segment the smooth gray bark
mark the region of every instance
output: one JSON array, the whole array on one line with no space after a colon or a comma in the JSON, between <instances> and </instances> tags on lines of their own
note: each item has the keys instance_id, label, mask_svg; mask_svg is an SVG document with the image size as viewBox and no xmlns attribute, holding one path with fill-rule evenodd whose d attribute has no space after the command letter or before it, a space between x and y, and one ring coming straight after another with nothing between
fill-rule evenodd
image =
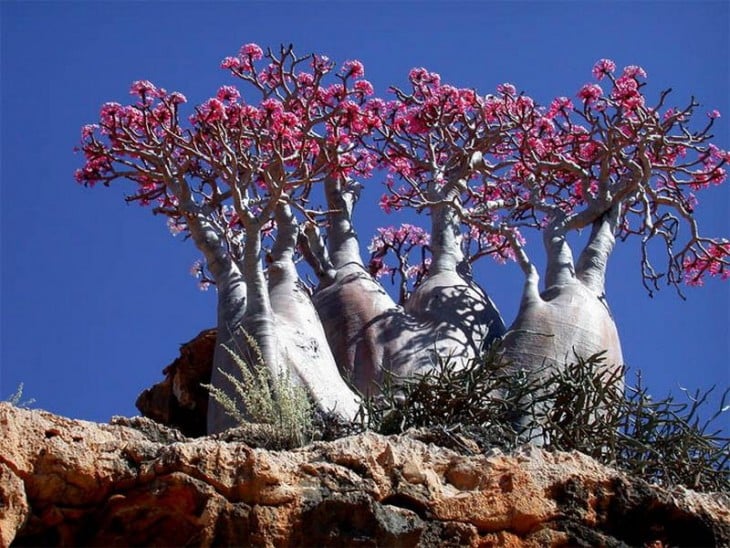
<instances>
[{"instance_id":1,"label":"smooth gray bark","mask_svg":"<svg viewBox=\"0 0 730 548\"><path fill-rule=\"evenodd\" d=\"M465 260L461 246L462 241L460 221L455 210L448 202L459 198L455 189L434 197L446 202L431 207L431 239L432 259L428 275L409 298L405 306L406 311L419 321L425 322L440 334L438 351L440 355L467 358L475 357L496 338L504 334L504 323L494 304L480 287L459 273L458 269Z\"/></svg>"},{"instance_id":2,"label":"smooth gray bark","mask_svg":"<svg viewBox=\"0 0 730 548\"><path fill-rule=\"evenodd\" d=\"M407 346L408 329L403 325L406 319L402 311L377 281L369 274L362 261L358 239L352 220L352 213L359 191L355 183L331 178L324 181L329 211L328 226L327 256L320 255L320 286L313 296L313 300L322 322L326 336L340 371L362 394L371 393L375 387L373 383L382 380L383 368L392 368L398 348Z\"/></svg>"},{"instance_id":3,"label":"smooth gray bark","mask_svg":"<svg viewBox=\"0 0 730 548\"><path fill-rule=\"evenodd\" d=\"M560 368L574 361L576 355L585 358L605 350L605 370L608 375L623 364L623 357L617 328L607 303L604 284L608 258L613 248L616 215L612 211L594 222L589 240L579 259L577 267L573 263L569 245L560 230L552 228L544 239L548 260L545 290L537 292L538 277L535 272L527 279L519 311L503 342L504 353L511 363L511 368L533 372L542 369L545 376L552 368ZM540 442L540 434L538 433L535 441Z\"/></svg>"},{"instance_id":4,"label":"smooth gray bark","mask_svg":"<svg viewBox=\"0 0 730 548\"><path fill-rule=\"evenodd\" d=\"M236 338L245 316L247 305L248 288L241 270L227 252L216 229L201 215L190 215L187 220L192 239L205 258L207 267L215 282L217 295L217 331L211 378L211 385L218 387L225 386L228 382L220 371L235 372L236 366L227 348L234 349L245 342ZM207 418L208 432L218 432L235 425L233 420L214 399L210 397Z\"/></svg>"},{"instance_id":5,"label":"smooth gray bark","mask_svg":"<svg viewBox=\"0 0 730 548\"><path fill-rule=\"evenodd\" d=\"M352 222L352 211L357 198L357 188L345 182L331 179L325 182L329 209L328 256L322 254L317 269L320 273L321 283L313 298L340 371L363 394L373 393L387 371L399 376L408 376L434 367L440 355L475 356L484 338L483 326L487 324L495 329L489 334L501 333L503 326L498 315L487 318L486 311L497 311L482 291L456 274L458 263L462 260L458 222L450 220L452 213L447 211L448 223L437 216L436 224L448 227L437 236L443 239L436 263L436 271L424 283L425 287L414 295L414 305L407 304L405 310L397 305L380 284L367 271L362 261L357 235Z\"/></svg>"},{"instance_id":6,"label":"smooth gray bark","mask_svg":"<svg viewBox=\"0 0 730 548\"><path fill-rule=\"evenodd\" d=\"M347 386L339 372L326 338L322 324L309 295L305 290L299 279L294 261L294 255L299 229L288 205L280 204L276 209L277 237L272 253L272 261L268 269L268 286L276 333L278 340L279 362L292 381L304 386L318 409L325 412L333 412L346 419L353 419L359 408L359 401L355 393Z\"/></svg>"}]
</instances>

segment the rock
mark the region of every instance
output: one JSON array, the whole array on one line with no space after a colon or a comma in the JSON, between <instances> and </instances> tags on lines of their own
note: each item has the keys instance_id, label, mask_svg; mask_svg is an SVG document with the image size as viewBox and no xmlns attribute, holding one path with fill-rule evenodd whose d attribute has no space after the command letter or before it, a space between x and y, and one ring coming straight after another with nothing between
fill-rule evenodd
<instances>
[{"instance_id":1,"label":"rock","mask_svg":"<svg viewBox=\"0 0 730 548\"><path fill-rule=\"evenodd\" d=\"M165 377L163 381L142 392L136 401L136 405L142 415L155 421L178 429L186 435L193 437L205 435L208 400L208 392L200 385L210 383L216 336L216 329L208 329L203 331L190 341L181 345L180 356L163 370Z\"/></svg>"},{"instance_id":2,"label":"rock","mask_svg":"<svg viewBox=\"0 0 730 548\"><path fill-rule=\"evenodd\" d=\"M421 441L408 434L388 437L367 433L287 451L256 449L240 442L209 438L188 439L144 419L117 419L110 425L90 423L0 404L0 540L2 546L107 545L400 546L583 546L668 545L721 546L730 544L730 499L724 494L700 494L684 489L664 489L618 472L578 453L552 453L528 447L513 454L469 455Z\"/></svg>"}]
</instances>

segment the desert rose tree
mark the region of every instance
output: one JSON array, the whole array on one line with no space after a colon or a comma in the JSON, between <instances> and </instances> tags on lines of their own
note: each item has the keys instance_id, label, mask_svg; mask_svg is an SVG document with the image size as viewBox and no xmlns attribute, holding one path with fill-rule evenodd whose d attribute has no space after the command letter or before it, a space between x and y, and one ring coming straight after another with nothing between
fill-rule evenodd
<instances>
[{"instance_id":1,"label":"desert rose tree","mask_svg":"<svg viewBox=\"0 0 730 548\"><path fill-rule=\"evenodd\" d=\"M236 373L227 348L239 352L247 349L247 336L254 338L272 378L281 375L305 386L319 408L352 418L358 406L356 397L341 378L311 300L299 281L294 261L301 220L312 224L316 212L306 209L311 188L327 178L342 178L357 170L361 159L347 143L334 142L339 123L347 121L346 110L358 107L372 87L346 64L338 75L334 73L334 64L322 56L297 57L291 48L282 48L278 54L264 53L256 44L247 44L236 57L227 57L221 65L242 82L244 91L255 100L249 104L236 87L223 86L214 97L197 106L187 122L181 117L185 98L180 92L169 93L144 80L134 83L131 90L135 103L125 106L110 102L102 107L99 125L84 126L82 148L87 164L76 173L77 180L89 186L125 178L136 186L128 200L154 206L154 212L166 215L173 230L189 235L206 260L201 270L216 286L218 298L218 336L212 385L232 393L222 373ZM232 424L212 398L208 415L208 430L214 433ZM269 253L264 249L263 238L269 235L274 241Z\"/></svg>"},{"instance_id":2,"label":"desert rose tree","mask_svg":"<svg viewBox=\"0 0 730 548\"><path fill-rule=\"evenodd\" d=\"M495 147L507 136L505 128L485 127L476 105L480 100L473 92L440 85L438 76L421 69L414 69L410 74L411 94L396 91L396 100L387 102L379 98L372 99L365 106L370 131L361 140L362 145L374 154L385 173L387 192L379 203L386 214L408 206L431 213L430 233L410 223L381 229L369 246L372 253L369 265L364 265L352 217L353 209L358 197L358 185L351 182L344 185L330 180L327 195L331 212L326 249L322 244L311 247L320 250L316 263L315 269L325 274L314 299L336 356L340 355L341 367L361 391L369 391L373 380L380 380L384 371L406 376L426 371L444 358L461 360L473 358L504 332L504 324L496 308L485 292L470 279L468 262L462 250L461 201L467 182L481 167L480 146ZM502 252L508 248L503 237L490 236L479 241L478 255ZM400 276L399 307L376 279L387 275ZM409 263L409 251L427 246L431 256ZM396 256L398 267L388 267L387 257ZM409 276L419 278L414 291L408 283Z\"/></svg>"},{"instance_id":3,"label":"desert rose tree","mask_svg":"<svg viewBox=\"0 0 730 548\"><path fill-rule=\"evenodd\" d=\"M325 226L308 225L306 257L321 280L313 298L340 370L363 394L373 393L386 371L401 377L415 374L433 368L443 356L469 358L477 355L482 347L504 331L502 320L486 294L456 271L460 266L458 223L447 205L434 204L433 243L435 261L426 282L412 295L407 296L402 290L400 306L388 294L377 278L381 271L365 265L353 218L362 185L353 177L326 178L325 189L328 210ZM375 133L383 138L403 134L404 127L394 130L394 124L401 124L401 119L394 120L389 115L391 107L378 97L367 101L360 110L351 108L348 122L332 133L347 143L357 140L371 155L366 157L371 163L378 158L378 147L371 136ZM409 227L408 245L425 244L430 235ZM399 235L386 231L380 234L384 238L405 236L400 229ZM353 134L346 131L346 127L367 128ZM386 165L380 157L379 165Z\"/></svg>"},{"instance_id":4,"label":"desert rose tree","mask_svg":"<svg viewBox=\"0 0 730 548\"><path fill-rule=\"evenodd\" d=\"M697 191L723 182L728 154L710 143L710 130L719 113L713 111L697 119L698 104L693 100L683 107L667 108L668 91L660 94L656 104L650 105L643 92L645 73L640 67L628 66L616 77L614 62L601 59L592 70L597 82L585 84L574 99L556 98L546 110L508 86L495 116L515 127L506 156L515 160L508 171L486 169L483 185L471 194L464 220L483 233L506 236L526 278L520 309L504 340L505 353L515 368L532 370L543 367L557 367L574 359L575 354L586 357L605 350L606 368L623 365L621 345L605 291L606 268L616 240L639 239L642 252L641 271L647 290L657 290L661 281L677 287L683 282L697 286L706 275L727 278L730 274L730 243L726 240L701 236L694 214ZM515 230L539 229L547 259L541 291L539 276ZM585 228L590 233L575 261L568 235Z\"/></svg>"},{"instance_id":5,"label":"desert rose tree","mask_svg":"<svg viewBox=\"0 0 730 548\"><path fill-rule=\"evenodd\" d=\"M575 351L584 356L606 349L608 363L621 364L621 351L614 323L610 316L605 291L606 268L616 239L640 238L642 252L641 271L648 290L655 290L663 278L669 285L698 284L706 274L728 278L730 246L726 240L702 237L693 213L698 201L693 192L724 181L728 154L710 143L710 130L718 113L714 111L697 121L697 104L694 100L682 108L666 108L668 92L661 93L657 103L650 106L643 92L645 73L640 67L628 66L616 77L614 62L601 59L593 69L594 77L605 82L606 94L597 82L581 87L574 102L564 97L554 100L548 109L540 109L523 99L524 108L506 114L518 127L511 145L516 162L505 176L490 175L484 193L496 192L507 213L493 221L479 212L489 209L483 195L474 194L470 221L483 230L502 232L504 227L533 227L542 231L547 263L542 294L538 289L538 275L518 239L512 239L515 256L527 276L520 312L506 339L507 352L519 364L559 363ZM591 231L576 262L567 238L569 233L584 229Z\"/></svg>"},{"instance_id":6,"label":"desert rose tree","mask_svg":"<svg viewBox=\"0 0 730 548\"><path fill-rule=\"evenodd\" d=\"M701 236L695 217L696 191L724 181L728 154L710 143L710 130L719 113L713 111L698 121L695 100L683 107L667 108L668 91L651 107L643 93L645 71L632 65L616 77L614 62L601 59L593 69L594 78L605 81L607 92L596 82L584 85L573 100L560 96L545 109L507 83L499 86L496 94L483 97L471 91L442 84L438 75L416 68L410 74L411 92L395 91L397 100L386 107L388 121L375 134L380 160L402 185L389 181L381 205L387 210L410 207L431 213L433 262L449 248L446 261L457 265L469 247L459 243L459 222L468 227L464 231L472 245L471 260L490 254L499 259L514 258L526 276L520 309L501 345L514 370L548 371L574 359L605 351L606 375L624 363L619 337L605 294L606 270L616 239L639 238L642 251L641 271L647 288L653 292L661 283L700 285L705 275L729 277L730 242ZM541 289L539 274L524 246L527 235L541 234L547 261ZM383 268L383 250L410 251L407 238L377 240L374 268ZM576 262L568 239L570 234L585 229L590 232ZM437 280L444 268L438 265L414 292L430 295L429 278ZM437 236L448 225L445 236ZM401 252L399 268L405 263Z\"/></svg>"},{"instance_id":7,"label":"desert rose tree","mask_svg":"<svg viewBox=\"0 0 730 548\"><path fill-rule=\"evenodd\" d=\"M464 252L462 203L470 181L481 172L484 154L500 150L508 139L510 128L502 124L490 124L484 114L484 99L471 90L442 84L438 74L419 68L409 73L410 89L406 92L394 87L395 99L381 105L382 123L375 132L372 146L386 172L387 192L380 201L385 212L406 207L430 214L430 261L421 281L405 303L405 310L419 321L433 322L444 335L441 351L446 354L474 357L505 331L502 319L487 293L471 279L468 259ZM477 240L479 255L498 254L504 248L503 237ZM383 249L376 243L376 255Z\"/></svg>"}]
</instances>

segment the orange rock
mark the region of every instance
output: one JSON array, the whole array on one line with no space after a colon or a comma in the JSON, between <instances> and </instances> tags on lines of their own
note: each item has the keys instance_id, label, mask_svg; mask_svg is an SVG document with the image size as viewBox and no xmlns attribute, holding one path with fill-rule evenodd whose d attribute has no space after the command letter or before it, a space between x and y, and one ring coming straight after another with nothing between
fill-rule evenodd
<instances>
[{"instance_id":1,"label":"orange rock","mask_svg":"<svg viewBox=\"0 0 730 548\"><path fill-rule=\"evenodd\" d=\"M147 419L120 419L109 425L74 420L0 403L0 542L4 547L15 541L23 545L92 545L415 546L551 546L628 544L721 546L730 544L730 505L726 494L700 494L684 489L665 490L602 465L579 453L552 453L529 447L509 455L465 455L419 440L420 431L389 437L368 433L329 442L320 442L292 451L271 451L213 438L188 439Z\"/></svg>"}]
</instances>

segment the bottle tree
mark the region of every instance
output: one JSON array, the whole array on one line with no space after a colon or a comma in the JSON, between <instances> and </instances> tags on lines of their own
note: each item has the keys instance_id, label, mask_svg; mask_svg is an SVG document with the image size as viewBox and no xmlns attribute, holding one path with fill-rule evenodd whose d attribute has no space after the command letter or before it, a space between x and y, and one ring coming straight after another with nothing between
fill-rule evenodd
<instances>
[{"instance_id":1,"label":"bottle tree","mask_svg":"<svg viewBox=\"0 0 730 548\"><path fill-rule=\"evenodd\" d=\"M402 377L433 368L441 357L475 357L486 342L502 334L504 328L501 318L486 294L457 271L463 261L459 249L459 223L447 202L458 199L457 180L463 174L447 173L456 180L446 191L434 182L444 167L429 165L412 185L431 185L429 206L434 211L431 238L434 259L425 282L411 295L402 287L400 303L396 303L377 279L382 270L364 263L353 217L362 184L350 177L332 177L325 180L327 207L326 226L309 225L306 256L321 280L313 298L341 372L364 394L373 393L386 371ZM356 139L370 154L368 160L398 175L398 168L412 161L403 150L409 147L409 129L404 124L405 117L414 117L419 107L414 105L406 115L405 96L398 102L386 103L380 98L369 99L359 112L352 108L353 126L367 128L356 135L348 134L344 123L333 133L348 144ZM393 237L406 239L408 248L425 243L429 235L406 224L406 231L383 230L371 248L381 259ZM456 145L438 152L439 156L456 155L450 161L461 169L465 156ZM399 209L401 203L395 200L392 207ZM388 210L390 202L380 204Z\"/></svg>"},{"instance_id":2,"label":"bottle tree","mask_svg":"<svg viewBox=\"0 0 730 548\"><path fill-rule=\"evenodd\" d=\"M730 243L726 240L701 236L694 213L697 202L694 192L723 182L728 154L710 143L711 131L717 111L697 117L698 103L693 99L685 106L666 108L670 92L663 92L652 105L644 93L646 73L640 67L629 66L616 76L614 62L603 59L594 66L593 73L597 81L584 85L573 100L561 96L543 109L510 86L493 115L514 127L506 155L513 160L507 172L497 169L501 157L485 171L484 184L471 193L464 220L483 233L506 236L526 279L519 312L504 338L505 353L515 368L531 370L556 367L574 359L574 355L586 357L605 350L605 366L610 369L624 364L619 335L610 311L605 286L608 261L617 240L639 239L641 249L641 271L645 285L651 293L662 282L678 287L683 282L697 286L706 275L729 277ZM540 230L547 260L541 289L540 277L516 231ZM581 229L590 232L575 261L569 235Z\"/></svg>"},{"instance_id":3,"label":"bottle tree","mask_svg":"<svg viewBox=\"0 0 730 548\"><path fill-rule=\"evenodd\" d=\"M302 222L315 222L315 212L308 208L310 193L326 178L343 177L358 169L361 160L350 145L332 142L340 124L348 124L345 112L363 100L371 86L346 67L337 75L329 59L318 56L297 57L291 47L265 53L256 44L247 44L236 57L227 57L221 65L240 81L246 96L233 86L223 86L214 97L197 106L187 121L181 115L186 98L178 92L170 93L143 80L132 85L133 105L107 104L102 107L99 124L83 127L84 167L76 172L76 179L89 186L124 179L134 184L134 190L127 200L153 206L153 211L167 216L173 229L188 234L205 258L205 274L216 286L218 303L217 338L212 384L233 394L222 372L236 374L228 349L243 353L253 338L272 377L283 375L305 386L318 407L352 419L358 406L356 397L341 378L311 300L299 281L294 260ZM208 417L209 432L218 431L231 424L218 404L211 399ZM274 239L270 250L265 250L263 240L267 235Z\"/></svg>"},{"instance_id":4,"label":"bottle tree","mask_svg":"<svg viewBox=\"0 0 730 548\"><path fill-rule=\"evenodd\" d=\"M470 184L484 169L484 155L497 153L507 144L510 130L509 123L491 123L485 115L486 99L477 95L474 91L443 84L438 74L419 68L409 72L409 90L391 88L396 98L382 105L381 114L382 122L374 132L371 146L385 171L387 192L381 199L380 205L387 212L408 207L430 215L430 256L427 267L413 271L423 276L405 303L405 310L419 321L432 323L443 335L440 353L455 356L473 357L504 332L503 320L490 298L470 277L470 259L487 255L500 257L506 247L503 236L480 238L463 237L463 202ZM392 250L403 261L402 253L383 238L374 241L376 261L386 249ZM412 243L419 236L412 225L404 224L395 233L410 233L406 239Z\"/></svg>"},{"instance_id":5,"label":"bottle tree","mask_svg":"<svg viewBox=\"0 0 730 548\"><path fill-rule=\"evenodd\" d=\"M730 245L727 240L701 236L694 214L697 191L724 182L728 153L710 143L710 131L719 113L713 111L698 120L696 100L682 107L666 108L669 92L663 92L652 106L644 94L646 73L634 65L615 76L615 63L601 59L592 71L608 92L595 82L584 85L573 100L561 96L544 108L509 84L499 85L495 95L479 96L475 92L441 84L439 76L417 68L410 73L411 92L396 90L397 100L388 106L387 122L374 135L381 163L404 184L397 186L390 180L380 204L387 210L410 207L431 213L431 249L434 255L428 273L408 301L407 309L422 317L431 310L445 318L459 307L428 307L420 297L433 298L435 283L446 269L453 280L451 287L460 287L453 268L470 248L458 240L465 233L473 251L470 260L490 254L498 259L512 258L520 265L526 279L517 317L507 331L501 345L513 369L545 373L574 359L605 351L606 375L623 364L620 340L605 294L606 269L616 240L639 239L642 253L641 270L646 289L657 290L660 283L699 285L705 275L729 277ZM374 268L408 273L409 237L377 239ZM540 234L547 261L542 280L526 248L526 238ZM590 232L575 261L569 236L583 230ZM398 267L383 266L382 257L388 250L398 255ZM412 231L406 224L396 234Z\"/></svg>"}]
</instances>

